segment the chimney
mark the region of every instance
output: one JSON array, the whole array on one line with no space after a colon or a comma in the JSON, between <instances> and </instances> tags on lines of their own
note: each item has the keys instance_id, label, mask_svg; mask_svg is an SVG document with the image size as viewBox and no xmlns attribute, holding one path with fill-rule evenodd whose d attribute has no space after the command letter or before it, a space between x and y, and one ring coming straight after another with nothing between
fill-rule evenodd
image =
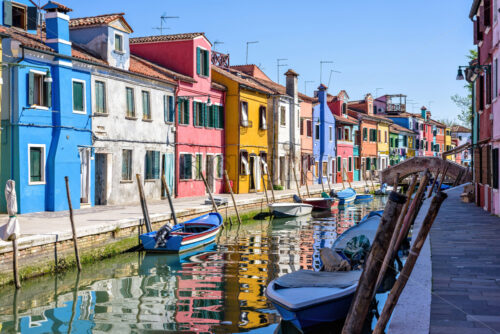
<instances>
[{"instance_id":1,"label":"chimney","mask_svg":"<svg viewBox=\"0 0 500 334\"><path fill-rule=\"evenodd\" d=\"M297 84L298 86L298 75L296 72L291 69L290 69L285 73L286 79L286 94L292 97L293 97L295 103L298 103L298 89Z\"/></svg>"},{"instance_id":2,"label":"chimney","mask_svg":"<svg viewBox=\"0 0 500 334\"><path fill-rule=\"evenodd\" d=\"M45 14L46 28L46 44L60 54L71 56L71 45L69 33L69 17L67 13L73 10L71 9L56 2L50 1L42 7L47 13Z\"/></svg>"},{"instance_id":3,"label":"chimney","mask_svg":"<svg viewBox=\"0 0 500 334\"><path fill-rule=\"evenodd\" d=\"M425 120L423 121L427 121L427 114L426 112L427 110L425 106L422 106L421 109L421 117Z\"/></svg>"}]
</instances>

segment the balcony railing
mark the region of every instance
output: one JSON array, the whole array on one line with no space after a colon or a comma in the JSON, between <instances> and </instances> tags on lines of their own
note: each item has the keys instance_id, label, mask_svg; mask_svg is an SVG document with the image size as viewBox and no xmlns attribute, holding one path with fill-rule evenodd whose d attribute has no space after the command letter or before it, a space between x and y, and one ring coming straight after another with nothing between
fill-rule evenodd
<instances>
[{"instance_id":1,"label":"balcony railing","mask_svg":"<svg viewBox=\"0 0 500 334\"><path fill-rule=\"evenodd\" d=\"M229 54L225 54L215 51L212 50L211 53L211 63L214 65L222 67L229 68L230 64L230 59Z\"/></svg>"},{"instance_id":2,"label":"balcony railing","mask_svg":"<svg viewBox=\"0 0 500 334\"><path fill-rule=\"evenodd\" d=\"M406 105L404 104L394 104L391 103L387 104L387 113L399 113L406 112Z\"/></svg>"}]
</instances>

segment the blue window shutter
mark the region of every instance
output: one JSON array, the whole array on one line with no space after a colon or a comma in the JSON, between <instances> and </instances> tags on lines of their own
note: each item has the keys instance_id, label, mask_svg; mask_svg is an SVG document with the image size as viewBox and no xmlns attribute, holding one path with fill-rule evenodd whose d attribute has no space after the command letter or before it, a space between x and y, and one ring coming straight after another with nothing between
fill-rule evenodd
<instances>
[{"instance_id":1,"label":"blue window shutter","mask_svg":"<svg viewBox=\"0 0 500 334\"><path fill-rule=\"evenodd\" d=\"M197 64L196 63L197 69L197 74L200 75L201 67L201 49L199 48L197 48L196 56L196 60Z\"/></svg>"},{"instance_id":2,"label":"blue window shutter","mask_svg":"<svg viewBox=\"0 0 500 334\"><path fill-rule=\"evenodd\" d=\"M155 179L159 179L159 177L160 171L159 173L160 165L160 152L158 151L154 151L153 160L153 178Z\"/></svg>"},{"instance_id":3,"label":"blue window shutter","mask_svg":"<svg viewBox=\"0 0 500 334\"><path fill-rule=\"evenodd\" d=\"M174 101L174 97L172 96L168 96L168 100L169 116L169 121L174 122L174 116L175 118L174 112L175 114Z\"/></svg>"},{"instance_id":4,"label":"blue window shutter","mask_svg":"<svg viewBox=\"0 0 500 334\"><path fill-rule=\"evenodd\" d=\"M37 7L33 6L29 6L27 12L27 30L35 30L37 29L38 21L37 22L38 14Z\"/></svg>"},{"instance_id":5,"label":"blue window shutter","mask_svg":"<svg viewBox=\"0 0 500 334\"><path fill-rule=\"evenodd\" d=\"M34 104L34 89L35 85L34 78L34 74L33 72L29 72L28 77L28 103L30 106ZM4 2L4 7L6 3L11 3L9 2Z\"/></svg>"},{"instance_id":6,"label":"blue window shutter","mask_svg":"<svg viewBox=\"0 0 500 334\"><path fill-rule=\"evenodd\" d=\"M12 26L12 4L10 0L9 1L5 0L7 1L3 1L3 24L7 26Z\"/></svg>"}]
</instances>

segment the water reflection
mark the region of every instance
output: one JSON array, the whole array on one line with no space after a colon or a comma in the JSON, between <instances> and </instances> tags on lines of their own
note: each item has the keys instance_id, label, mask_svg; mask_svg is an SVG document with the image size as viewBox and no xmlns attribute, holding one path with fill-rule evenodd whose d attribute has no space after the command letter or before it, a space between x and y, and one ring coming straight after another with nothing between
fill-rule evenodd
<instances>
[{"instance_id":1,"label":"water reflection","mask_svg":"<svg viewBox=\"0 0 500 334\"><path fill-rule=\"evenodd\" d=\"M223 230L218 242L197 250L180 255L132 253L119 256L85 267L83 273L69 272L62 275L41 278L24 283L22 290L15 294L11 286L0 290L0 332L53 333L64 333L170 331L199 333L216 332L220 333L260 331L272 333L281 319L264 296L265 287L271 280L286 273L301 269L318 269L319 248L331 246L336 237L370 211L383 207L384 203L379 199L373 202L342 208L332 216L308 217L255 221Z\"/></svg>"}]
</instances>

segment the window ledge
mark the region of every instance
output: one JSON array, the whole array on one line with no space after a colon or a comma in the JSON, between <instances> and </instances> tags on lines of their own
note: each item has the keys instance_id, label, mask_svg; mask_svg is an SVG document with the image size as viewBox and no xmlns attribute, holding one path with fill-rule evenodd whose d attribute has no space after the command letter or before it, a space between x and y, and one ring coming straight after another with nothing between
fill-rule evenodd
<instances>
[{"instance_id":1,"label":"window ledge","mask_svg":"<svg viewBox=\"0 0 500 334\"><path fill-rule=\"evenodd\" d=\"M49 110L49 107L36 105L32 105L28 108L32 109L43 110Z\"/></svg>"},{"instance_id":2,"label":"window ledge","mask_svg":"<svg viewBox=\"0 0 500 334\"><path fill-rule=\"evenodd\" d=\"M178 181L183 182L188 182L195 181L197 180L191 179L181 179Z\"/></svg>"},{"instance_id":3,"label":"window ledge","mask_svg":"<svg viewBox=\"0 0 500 334\"><path fill-rule=\"evenodd\" d=\"M127 184L132 183L135 181L131 180L120 180L121 185L122 184Z\"/></svg>"},{"instance_id":4,"label":"window ledge","mask_svg":"<svg viewBox=\"0 0 500 334\"><path fill-rule=\"evenodd\" d=\"M84 111L73 110L74 115L75 114L86 115L87 113L88 112Z\"/></svg>"},{"instance_id":5,"label":"window ledge","mask_svg":"<svg viewBox=\"0 0 500 334\"><path fill-rule=\"evenodd\" d=\"M175 123L172 121L165 121L164 120L165 124L172 125Z\"/></svg>"},{"instance_id":6,"label":"window ledge","mask_svg":"<svg viewBox=\"0 0 500 334\"><path fill-rule=\"evenodd\" d=\"M179 123L178 125L181 126L188 127L190 124Z\"/></svg>"},{"instance_id":7,"label":"window ledge","mask_svg":"<svg viewBox=\"0 0 500 334\"><path fill-rule=\"evenodd\" d=\"M136 120L139 118L132 116L125 116L125 119L130 120Z\"/></svg>"},{"instance_id":8,"label":"window ledge","mask_svg":"<svg viewBox=\"0 0 500 334\"><path fill-rule=\"evenodd\" d=\"M155 182L159 180L157 179L145 179L144 182L154 183Z\"/></svg>"},{"instance_id":9,"label":"window ledge","mask_svg":"<svg viewBox=\"0 0 500 334\"><path fill-rule=\"evenodd\" d=\"M113 50L113 52L121 55L125 55L127 53L125 51L115 50Z\"/></svg>"},{"instance_id":10,"label":"window ledge","mask_svg":"<svg viewBox=\"0 0 500 334\"><path fill-rule=\"evenodd\" d=\"M143 117L142 121L145 122L149 122L150 123L154 121L151 119L144 119Z\"/></svg>"},{"instance_id":11,"label":"window ledge","mask_svg":"<svg viewBox=\"0 0 500 334\"><path fill-rule=\"evenodd\" d=\"M110 115L107 113L102 113L96 112L92 115L95 117L107 117Z\"/></svg>"},{"instance_id":12,"label":"window ledge","mask_svg":"<svg viewBox=\"0 0 500 334\"><path fill-rule=\"evenodd\" d=\"M28 185L44 185L47 183L44 181L39 181L35 182L29 182Z\"/></svg>"}]
</instances>

